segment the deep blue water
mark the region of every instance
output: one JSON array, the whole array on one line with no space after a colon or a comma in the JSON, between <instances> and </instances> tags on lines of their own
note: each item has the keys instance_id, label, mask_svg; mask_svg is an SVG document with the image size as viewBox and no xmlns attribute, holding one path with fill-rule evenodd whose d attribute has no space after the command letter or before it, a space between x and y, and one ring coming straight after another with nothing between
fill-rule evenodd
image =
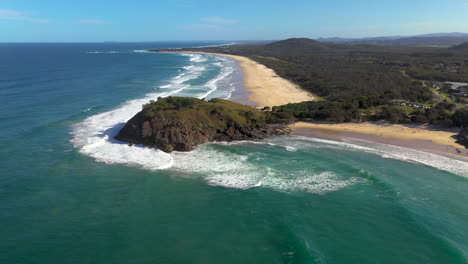
<instances>
[{"instance_id":1,"label":"deep blue water","mask_svg":"<svg viewBox=\"0 0 468 264\"><path fill-rule=\"evenodd\" d=\"M242 89L239 85L239 70L231 60L211 56L166 54L137 52L144 49L189 47L219 44L204 43L0 44L0 235L0 263L468 263L468 163L408 149L375 144L358 145L301 137L278 137L257 143L209 144L189 153L166 154L113 141L112 136L125 121L141 109L141 105L159 96L180 95L204 98L220 97L237 100Z\"/></svg>"}]
</instances>

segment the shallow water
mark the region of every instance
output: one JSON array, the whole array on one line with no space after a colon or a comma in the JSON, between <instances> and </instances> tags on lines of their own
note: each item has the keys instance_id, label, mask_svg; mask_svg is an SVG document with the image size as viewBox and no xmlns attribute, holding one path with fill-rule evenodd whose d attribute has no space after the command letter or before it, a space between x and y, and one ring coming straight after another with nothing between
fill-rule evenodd
<instances>
[{"instance_id":1,"label":"shallow water","mask_svg":"<svg viewBox=\"0 0 468 264\"><path fill-rule=\"evenodd\" d=\"M112 137L123 123L141 109L142 104L159 96L174 95L227 98L238 90L239 71L231 60L205 55L183 55L134 52L142 49L209 45L214 43L164 43L102 44L0 44L0 56L8 61L0 69L0 225L0 263L370 263L466 263L468 258L468 194L468 168L466 163L423 152L377 144L358 145L300 137L279 137L258 142L219 143L202 146L192 152L167 154L114 141Z\"/></svg>"}]
</instances>

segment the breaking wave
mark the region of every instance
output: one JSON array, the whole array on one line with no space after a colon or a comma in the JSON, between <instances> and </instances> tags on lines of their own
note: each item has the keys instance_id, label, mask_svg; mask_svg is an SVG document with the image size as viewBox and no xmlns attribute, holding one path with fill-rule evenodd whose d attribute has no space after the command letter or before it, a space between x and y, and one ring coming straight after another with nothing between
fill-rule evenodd
<instances>
[{"instance_id":1,"label":"breaking wave","mask_svg":"<svg viewBox=\"0 0 468 264\"><path fill-rule=\"evenodd\" d=\"M193 97L204 98L212 94L222 86L218 85L220 81L227 78L232 72L233 67L228 65L227 61L219 57L210 55L188 54L182 54L189 57L190 65L183 67L181 72L176 76L170 79L168 83L155 88L155 92L148 94L142 98L128 101L113 110L88 117L83 121L74 125L71 133L74 137L71 141L80 152L95 159L96 161L108 163L118 163L134 165L138 165L148 169L164 169L173 166L173 160L172 156L156 149L152 149L141 146L130 146L126 143L115 140L114 137L128 120L141 110L141 106L147 103L151 100L157 100L158 97L165 97L173 95L189 95ZM222 61L226 63L219 68L219 74L205 84L196 86L201 92L197 93L193 93L194 86L190 82L202 76L209 65L202 64L207 60ZM224 90L230 91L232 87L226 84Z\"/></svg>"},{"instance_id":2,"label":"breaking wave","mask_svg":"<svg viewBox=\"0 0 468 264\"><path fill-rule=\"evenodd\" d=\"M387 158L421 164L463 176L468 177L468 162L447 157L428 152L390 145L354 139L345 139L345 142L341 142L316 138L299 136L295 136L293 137L282 137L271 139L267 139L265 142L293 149L316 148L324 147L359 151L381 156L383 158Z\"/></svg>"},{"instance_id":3,"label":"breaking wave","mask_svg":"<svg viewBox=\"0 0 468 264\"><path fill-rule=\"evenodd\" d=\"M268 166L259 164L255 162L256 158L245 155L216 150L208 146L203 146L191 152L177 152L171 155L174 159L174 164L171 170L181 171L186 173L199 175L208 185L245 190L257 187L269 188L275 190L292 192L297 191L319 194L324 194L333 191L339 190L364 180L357 177L346 178L329 171L321 172L310 170L282 170L272 168ZM247 141L242 144L249 144Z\"/></svg>"}]
</instances>

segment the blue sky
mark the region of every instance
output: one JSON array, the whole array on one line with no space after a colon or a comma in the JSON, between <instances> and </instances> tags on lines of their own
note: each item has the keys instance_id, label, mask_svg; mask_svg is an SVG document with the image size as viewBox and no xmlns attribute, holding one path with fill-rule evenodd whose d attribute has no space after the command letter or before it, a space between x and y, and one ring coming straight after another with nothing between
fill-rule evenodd
<instances>
[{"instance_id":1,"label":"blue sky","mask_svg":"<svg viewBox=\"0 0 468 264\"><path fill-rule=\"evenodd\" d=\"M48 42L139 41L182 40L231 40L282 39L292 37L364 37L398 35L408 35L441 32L468 32L468 0L307 0L233 0L229 1L217 0L174 0L170 1L154 0L150 1L144 0L125 1L121 0L77 0L73 1L61 0L0 0L0 42Z\"/></svg>"}]
</instances>

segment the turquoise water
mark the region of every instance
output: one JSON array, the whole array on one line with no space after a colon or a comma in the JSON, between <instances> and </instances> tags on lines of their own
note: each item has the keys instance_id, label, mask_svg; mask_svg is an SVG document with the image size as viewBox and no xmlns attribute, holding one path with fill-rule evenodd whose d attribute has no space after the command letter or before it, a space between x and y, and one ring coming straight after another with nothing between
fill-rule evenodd
<instances>
[{"instance_id":1,"label":"turquoise water","mask_svg":"<svg viewBox=\"0 0 468 264\"><path fill-rule=\"evenodd\" d=\"M239 72L232 61L210 56L189 56L137 52L143 49L209 45L218 43L105 43L99 44L0 44L0 89L0 263L468 263L468 163L417 151L363 142L337 142L301 137L280 137L254 143L250 142L208 144L188 153L165 154L158 151L128 146L112 140L114 132L148 100L169 94L211 98L216 97L237 99Z\"/></svg>"}]
</instances>

